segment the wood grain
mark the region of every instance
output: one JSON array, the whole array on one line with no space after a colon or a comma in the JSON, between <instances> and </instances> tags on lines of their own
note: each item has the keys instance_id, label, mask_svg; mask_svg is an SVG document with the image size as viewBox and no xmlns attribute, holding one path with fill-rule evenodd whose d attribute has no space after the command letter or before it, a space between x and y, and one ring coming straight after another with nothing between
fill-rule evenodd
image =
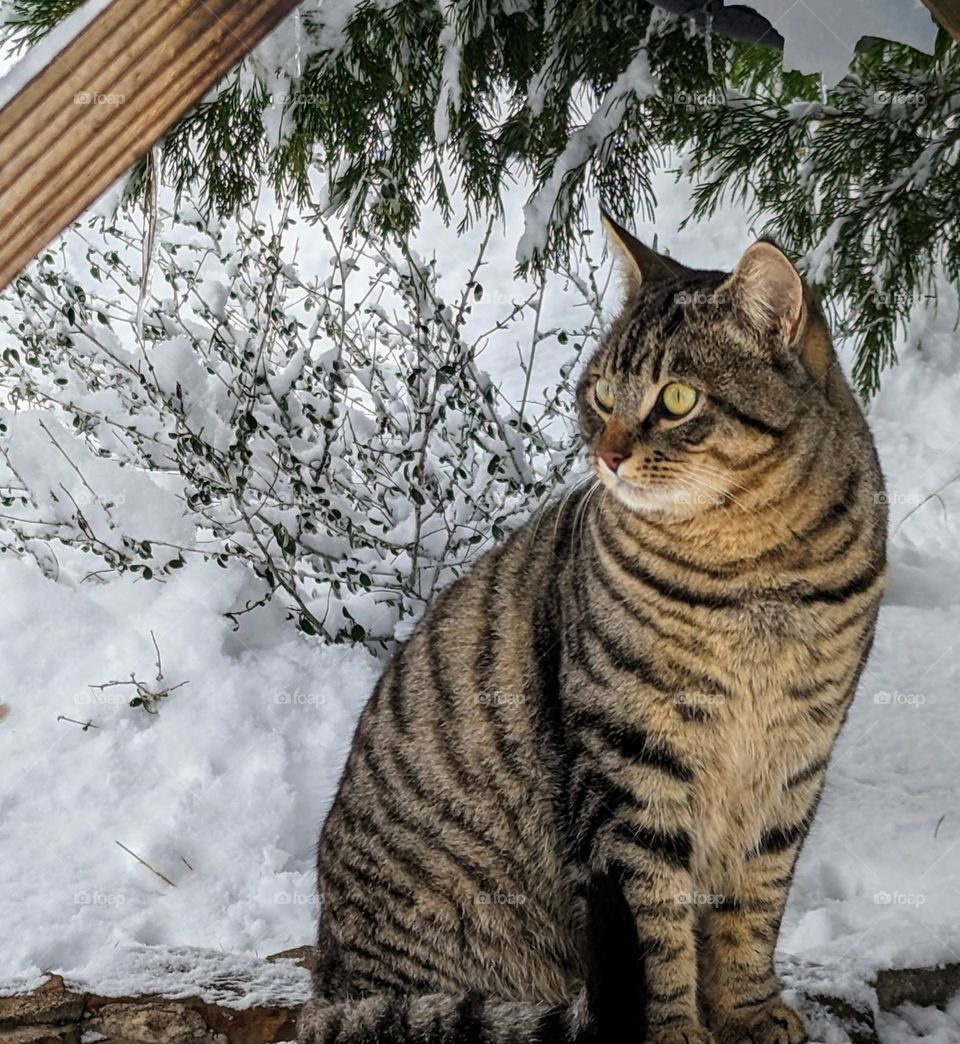
<instances>
[{"instance_id":1,"label":"wood grain","mask_svg":"<svg viewBox=\"0 0 960 1044\"><path fill-rule=\"evenodd\" d=\"M297 6L298 0L114 0L41 70L0 112L0 288L6 286L21 269L135 163L188 110L277 23Z\"/></svg>"},{"instance_id":2,"label":"wood grain","mask_svg":"<svg viewBox=\"0 0 960 1044\"><path fill-rule=\"evenodd\" d=\"M955 41L960 42L960 0L923 0L926 6L941 25L948 31Z\"/></svg>"}]
</instances>

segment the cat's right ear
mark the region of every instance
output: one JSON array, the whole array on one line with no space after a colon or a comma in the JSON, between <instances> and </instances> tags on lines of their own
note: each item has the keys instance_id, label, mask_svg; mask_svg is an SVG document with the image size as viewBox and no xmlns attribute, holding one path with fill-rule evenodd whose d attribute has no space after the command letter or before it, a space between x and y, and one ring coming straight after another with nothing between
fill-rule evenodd
<instances>
[{"instance_id":1,"label":"cat's right ear","mask_svg":"<svg viewBox=\"0 0 960 1044\"><path fill-rule=\"evenodd\" d=\"M627 284L628 293L634 294L649 284L660 282L671 282L683 278L690 270L672 259L646 246L615 221L602 206L600 212L604 230Z\"/></svg>"},{"instance_id":2,"label":"cat's right ear","mask_svg":"<svg viewBox=\"0 0 960 1044\"><path fill-rule=\"evenodd\" d=\"M741 322L757 340L777 348L797 343L805 314L803 283L794 265L773 242L761 240L749 247L742 256L732 275L721 288L731 294Z\"/></svg>"}]
</instances>

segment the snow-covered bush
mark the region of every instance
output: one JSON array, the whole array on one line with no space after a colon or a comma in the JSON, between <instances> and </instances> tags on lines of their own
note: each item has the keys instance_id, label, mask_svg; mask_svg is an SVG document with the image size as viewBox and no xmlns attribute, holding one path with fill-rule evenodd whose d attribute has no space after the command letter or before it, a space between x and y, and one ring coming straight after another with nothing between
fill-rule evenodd
<instances>
[{"instance_id":1,"label":"snow-covered bush","mask_svg":"<svg viewBox=\"0 0 960 1044\"><path fill-rule=\"evenodd\" d=\"M87 553L87 579L130 570L155 583L194 556L245 562L258 580L237 616L278 597L304 632L385 647L414 620L434 593L566 480L577 457L570 415L570 371L601 320L593 263L564 284L588 303L582 330L545 329L542 283L516 301L483 293L485 237L464 286L445 301L437 259L419 257L409 244L369 240L347 247L331 226L317 226L327 242L330 270L318 277L299 271L288 216L267 228L253 210L225 224L184 207L139 231L128 218L95 218L76 228L56 251L47 251L0 299L0 548L32 557L52 577ZM522 397L512 402L479 366L478 355L490 337L525 339L518 357L527 374ZM550 386L535 393L535 353L546 344L555 366Z\"/></svg>"}]
</instances>

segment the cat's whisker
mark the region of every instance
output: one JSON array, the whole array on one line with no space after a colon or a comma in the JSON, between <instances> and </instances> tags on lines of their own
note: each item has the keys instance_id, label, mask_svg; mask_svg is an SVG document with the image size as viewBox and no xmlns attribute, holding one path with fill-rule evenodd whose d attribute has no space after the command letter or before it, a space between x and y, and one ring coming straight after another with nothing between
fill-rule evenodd
<instances>
[{"instance_id":1,"label":"cat's whisker","mask_svg":"<svg viewBox=\"0 0 960 1044\"><path fill-rule=\"evenodd\" d=\"M691 489L696 492L708 494L717 499L728 501L745 513L755 517L759 521L776 532L763 518L759 516L755 508L746 504L730 491L706 481L701 477L690 474L686 476L675 476L673 480L684 488Z\"/></svg>"},{"instance_id":2,"label":"cat's whisker","mask_svg":"<svg viewBox=\"0 0 960 1044\"><path fill-rule=\"evenodd\" d=\"M725 485L731 485L735 488L747 493L755 493L756 489L736 479L727 473L702 462L690 462L686 460L678 463L680 470L698 471L716 478ZM767 501L762 501L760 507Z\"/></svg>"},{"instance_id":3,"label":"cat's whisker","mask_svg":"<svg viewBox=\"0 0 960 1044\"><path fill-rule=\"evenodd\" d=\"M588 485L599 482L592 470L579 481L574 486L564 499L555 521L553 538L556 539L558 529L562 514L570 500L573 493L580 493ZM590 490L581 497L579 507L590 495Z\"/></svg>"},{"instance_id":4,"label":"cat's whisker","mask_svg":"<svg viewBox=\"0 0 960 1044\"><path fill-rule=\"evenodd\" d=\"M794 529L786 516L776 507L771 503L769 498L760 501L755 507L751 508L738 502L736 498L725 489L719 488L714 491L727 498L755 517L760 518L759 511L766 508L779 518L788 532L798 540L804 539ZM745 492L752 493L756 491L720 471L700 463L695 464L683 463L683 470L714 478L724 485L732 484L737 488Z\"/></svg>"},{"instance_id":5,"label":"cat's whisker","mask_svg":"<svg viewBox=\"0 0 960 1044\"><path fill-rule=\"evenodd\" d=\"M554 537L555 538L561 516L572 496L593 479L593 472L589 472L573 482L563 493L555 522ZM535 517L533 536L534 538L538 535L541 523L544 517L553 506L555 502L552 493L547 493L531 517Z\"/></svg>"},{"instance_id":6,"label":"cat's whisker","mask_svg":"<svg viewBox=\"0 0 960 1044\"><path fill-rule=\"evenodd\" d=\"M598 489L603 489L606 493L606 487L597 479L594 485L584 497L573 522L573 530L577 532L577 538L582 544L583 536L583 526L586 518L588 505L590 501L595 495ZM577 528L579 518L579 529Z\"/></svg>"},{"instance_id":7,"label":"cat's whisker","mask_svg":"<svg viewBox=\"0 0 960 1044\"><path fill-rule=\"evenodd\" d=\"M730 491L702 480L698 476L690 475L685 477L676 476L674 480L686 488L692 489L698 492L710 494L720 499L729 501L745 513L757 518L761 523L767 525L775 532L777 531L759 515L756 508L746 504Z\"/></svg>"}]
</instances>

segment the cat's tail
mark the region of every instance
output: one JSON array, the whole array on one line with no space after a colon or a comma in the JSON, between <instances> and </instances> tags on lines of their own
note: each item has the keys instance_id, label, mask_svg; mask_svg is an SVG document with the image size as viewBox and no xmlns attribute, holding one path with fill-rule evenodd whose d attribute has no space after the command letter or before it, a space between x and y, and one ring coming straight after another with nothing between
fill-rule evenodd
<instances>
[{"instance_id":1,"label":"cat's tail","mask_svg":"<svg viewBox=\"0 0 960 1044\"><path fill-rule=\"evenodd\" d=\"M327 1001L316 997L306 1004L301 1013L298 1026L298 1044L587 1044L597 1039L595 1028L590 1023L585 992L568 1004L552 1005L499 1000L476 994L457 996L442 994L403 995L383 994L352 1000Z\"/></svg>"},{"instance_id":2,"label":"cat's tail","mask_svg":"<svg viewBox=\"0 0 960 1044\"><path fill-rule=\"evenodd\" d=\"M596 874L588 881L586 893L589 912L582 987L570 1000L558 1004L504 1000L477 992L401 994L388 992L349 999L350 981L339 958L336 941L321 922L315 984L318 993L303 1007L298 1024L298 1044L626 1044L646 1040L644 964L639 947L635 923L618 884L607 875Z\"/></svg>"}]
</instances>

